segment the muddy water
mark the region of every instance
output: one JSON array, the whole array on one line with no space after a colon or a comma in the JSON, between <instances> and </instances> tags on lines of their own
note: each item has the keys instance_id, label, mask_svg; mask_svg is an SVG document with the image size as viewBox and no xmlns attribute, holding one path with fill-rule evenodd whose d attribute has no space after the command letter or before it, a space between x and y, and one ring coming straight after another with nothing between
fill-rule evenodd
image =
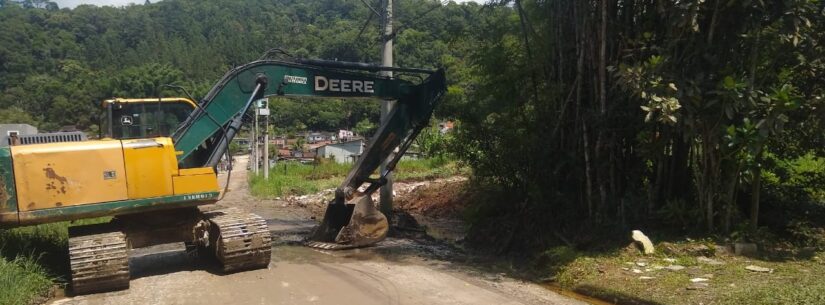
<instances>
[{"instance_id":1,"label":"muddy water","mask_svg":"<svg viewBox=\"0 0 825 305\"><path fill-rule=\"evenodd\" d=\"M549 283L547 284L542 284L542 287L559 294L567 297L586 302L590 304L597 305L613 305L616 303L613 303L598 299L592 297L577 293L573 291L565 289L554 283Z\"/></svg>"}]
</instances>

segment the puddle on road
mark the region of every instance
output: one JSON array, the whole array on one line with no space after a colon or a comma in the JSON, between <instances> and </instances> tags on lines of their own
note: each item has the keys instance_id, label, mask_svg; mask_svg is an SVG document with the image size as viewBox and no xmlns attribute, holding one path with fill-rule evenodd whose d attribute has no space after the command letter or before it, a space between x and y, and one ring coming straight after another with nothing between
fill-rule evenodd
<instances>
[{"instance_id":1,"label":"puddle on road","mask_svg":"<svg viewBox=\"0 0 825 305\"><path fill-rule=\"evenodd\" d=\"M561 287L554 283L544 283L539 285L544 288L560 295L591 304L596 305L614 305L615 303L605 301L581 294Z\"/></svg>"},{"instance_id":2,"label":"puddle on road","mask_svg":"<svg viewBox=\"0 0 825 305\"><path fill-rule=\"evenodd\" d=\"M317 263L349 263L363 261L377 262L381 263L386 262L391 262L395 264L410 264L421 260L421 253L414 243L399 239L389 238L377 246L362 248L335 251L315 249L295 242L277 244L273 247L272 256L272 262L304 263L308 264Z\"/></svg>"}]
</instances>

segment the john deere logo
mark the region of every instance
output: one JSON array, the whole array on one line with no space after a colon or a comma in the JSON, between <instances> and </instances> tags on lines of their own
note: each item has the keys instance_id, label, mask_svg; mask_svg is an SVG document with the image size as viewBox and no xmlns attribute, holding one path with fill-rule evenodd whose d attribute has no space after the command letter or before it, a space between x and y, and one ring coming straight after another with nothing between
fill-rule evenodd
<instances>
[{"instance_id":1,"label":"john deere logo","mask_svg":"<svg viewBox=\"0 0 825 305\"><path fill-rule=\"evenodd\" d=\"M315 91L347 92L368 93L374 93L374 82L372 81L353 80L341 79L333 79L322 76L315 76L315 80L314 87Z\"/></svg>"},{"instance_id":2,"label":"john deere logo","mask_svg":"<svg viewBox=\"0 0 825 305\"><path fill-rule=\"evenodd\" d=\"M122 125L131 125L133 124L133 120L132 116L125 115L121 117L121 121L120 119Z\"/></svg>"}]
</instances>

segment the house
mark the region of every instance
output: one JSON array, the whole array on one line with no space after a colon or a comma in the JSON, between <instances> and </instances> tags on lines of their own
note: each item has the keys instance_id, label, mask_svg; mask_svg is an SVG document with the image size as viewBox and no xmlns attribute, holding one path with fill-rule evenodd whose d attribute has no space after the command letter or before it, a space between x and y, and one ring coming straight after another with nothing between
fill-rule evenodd
<instances>
[{"instance_id":1,"label":"house","mask_svg":"<svg viewBox=\"0 0 825 305\"><path fill-rule=\"evenodd\" d=\"M20 136L37 134L38 132L37 128L31 125L27 124L0 124L0 147L5 147L10 145L10 136L18 137Z\"/></svg>"},{"instance_id":2,"label":"house","mask_svg":"<svg viewBox=\"0 0 825 305\"><path fill-rule=\"evenodd\" d=\"M355 140L346 142L325 145L317 148L316 152L318 157L329 158L338 163L347 163L352 162L364 151L364 140Z\"/></svg>"},{"instance_id":3,"label":"house","mask_svg":"<svg viewBox=\"0 0 825 305\"><path fill-rule=\"evenodd\" d=\"M327 132L312 132L306 135L306 142L309 144L313 144L315 143L327 141L332 142L336 141L338 139L337 135Z\"/></svg>"},{"instance_id":4,"label":"house","mask_svg":"<svg viewBox=\"0 0 825 305\"><path fill-rule=\"evenodd\" d=\"M313 160L316 156L316 152L312 151L305 151L293 150L295 151L291 151L291 158L302 160L303 159L308 159L308 162L309 161Z\"/></svg>"},{"instance_id":5,"label":"house","mask_svg":"<svg viewBox=\"0 0 825 305\"><path fill-rule=\"evenodd\" d=\"M292 157L292 153L290 149L286 149L283 148L279 149L278 150L278 159L286 159Z\"/></svg>"},{"instance_id":6,"label":"house","mask_svg":"<svg viewBox=\"0 0 825 305\"><path fill-rule=\"evenodd\" d=\"M328 137L321 133L317 132L313 132L306 135L306 142L310 144L312 144L323 141L328 140Z\"/></svg>"},{"instance_id":7,"label":"house","mask_svg":"<svg viewBox=\"0 0 825 305\"><path fill-rule=\"evenodd\" d=\"M282 148L286 146L287 146L287 138L283 136L278 136L270 140L270 144L274 145L275 147Z\"/></svg>"},{"instance_id":8,"label":"house","mask_svg":"<svg viewBox=\"0 0 825 305\"><path fill-rule=\"evenodd\" d=\"M343 142L353 140L354 135L353 131L345 130L339 130L338 133L338 139L339 139Z\"/></svg>"},{"instance_id":9,"label":"house","mask_svg":"<svg viewBox=\"0 0 825 305\"><path fill-rule=\"evenodd\" d=\"M307 144L303 147L306 149L311 151L315 151L317 148L333 143L330 141L320 141L322 142L318 142L310 144Z\"/></svg>"}]
</instances>

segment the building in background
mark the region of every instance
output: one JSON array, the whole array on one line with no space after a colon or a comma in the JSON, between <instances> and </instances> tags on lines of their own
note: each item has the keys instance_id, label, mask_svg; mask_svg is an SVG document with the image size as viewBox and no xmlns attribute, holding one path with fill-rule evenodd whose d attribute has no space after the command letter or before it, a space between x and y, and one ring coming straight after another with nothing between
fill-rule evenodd
<instances>
[{"instance_id":1,"label":"building in background","mask_svg":"<svg viewBox=\"0 0 825 305\"><path fill-rule=\"evenodd\" d=\"M10 137L18 137L26 135L33 135L38 133L38 129L32 125L26 124L0 124L0 147L6 147L10 145Z\"/></svg>"},{"instance_id":2,"label":"building in background","mask_svg":"<svg viewBox=\"0 0 825 305\"><path fill-rule=\"evenodd\" d=\"M336 135L329 132L312 132L306 135L306 141L308 144L312 144L322 142L327 142L332 143L330 142L336 141L337 137Z\"/></svg>"},{"instance_id":3,"label":"building in background","mask_svg":"<svg viewBox=\"0 0 825 305\"><path fill-rule=\"evenodd\" d=\"M347 130L339 130L338 133L338 137L339 141L344 142L354 140L354 135L353 131Z\"/></svg>"},{"instance_id":4,"label":"building in background","mask_svg":"<svg viewBox=\"0 0 825 305\"><path fill-rule=\"evenodd\" d=\"M328 158L333 160L337 163L346 163L353 162L363 153L365 141L361 140L355 140L346 142L325 145L317 148L316 156L322 158Z\"/></svg>"}]
</instances>

